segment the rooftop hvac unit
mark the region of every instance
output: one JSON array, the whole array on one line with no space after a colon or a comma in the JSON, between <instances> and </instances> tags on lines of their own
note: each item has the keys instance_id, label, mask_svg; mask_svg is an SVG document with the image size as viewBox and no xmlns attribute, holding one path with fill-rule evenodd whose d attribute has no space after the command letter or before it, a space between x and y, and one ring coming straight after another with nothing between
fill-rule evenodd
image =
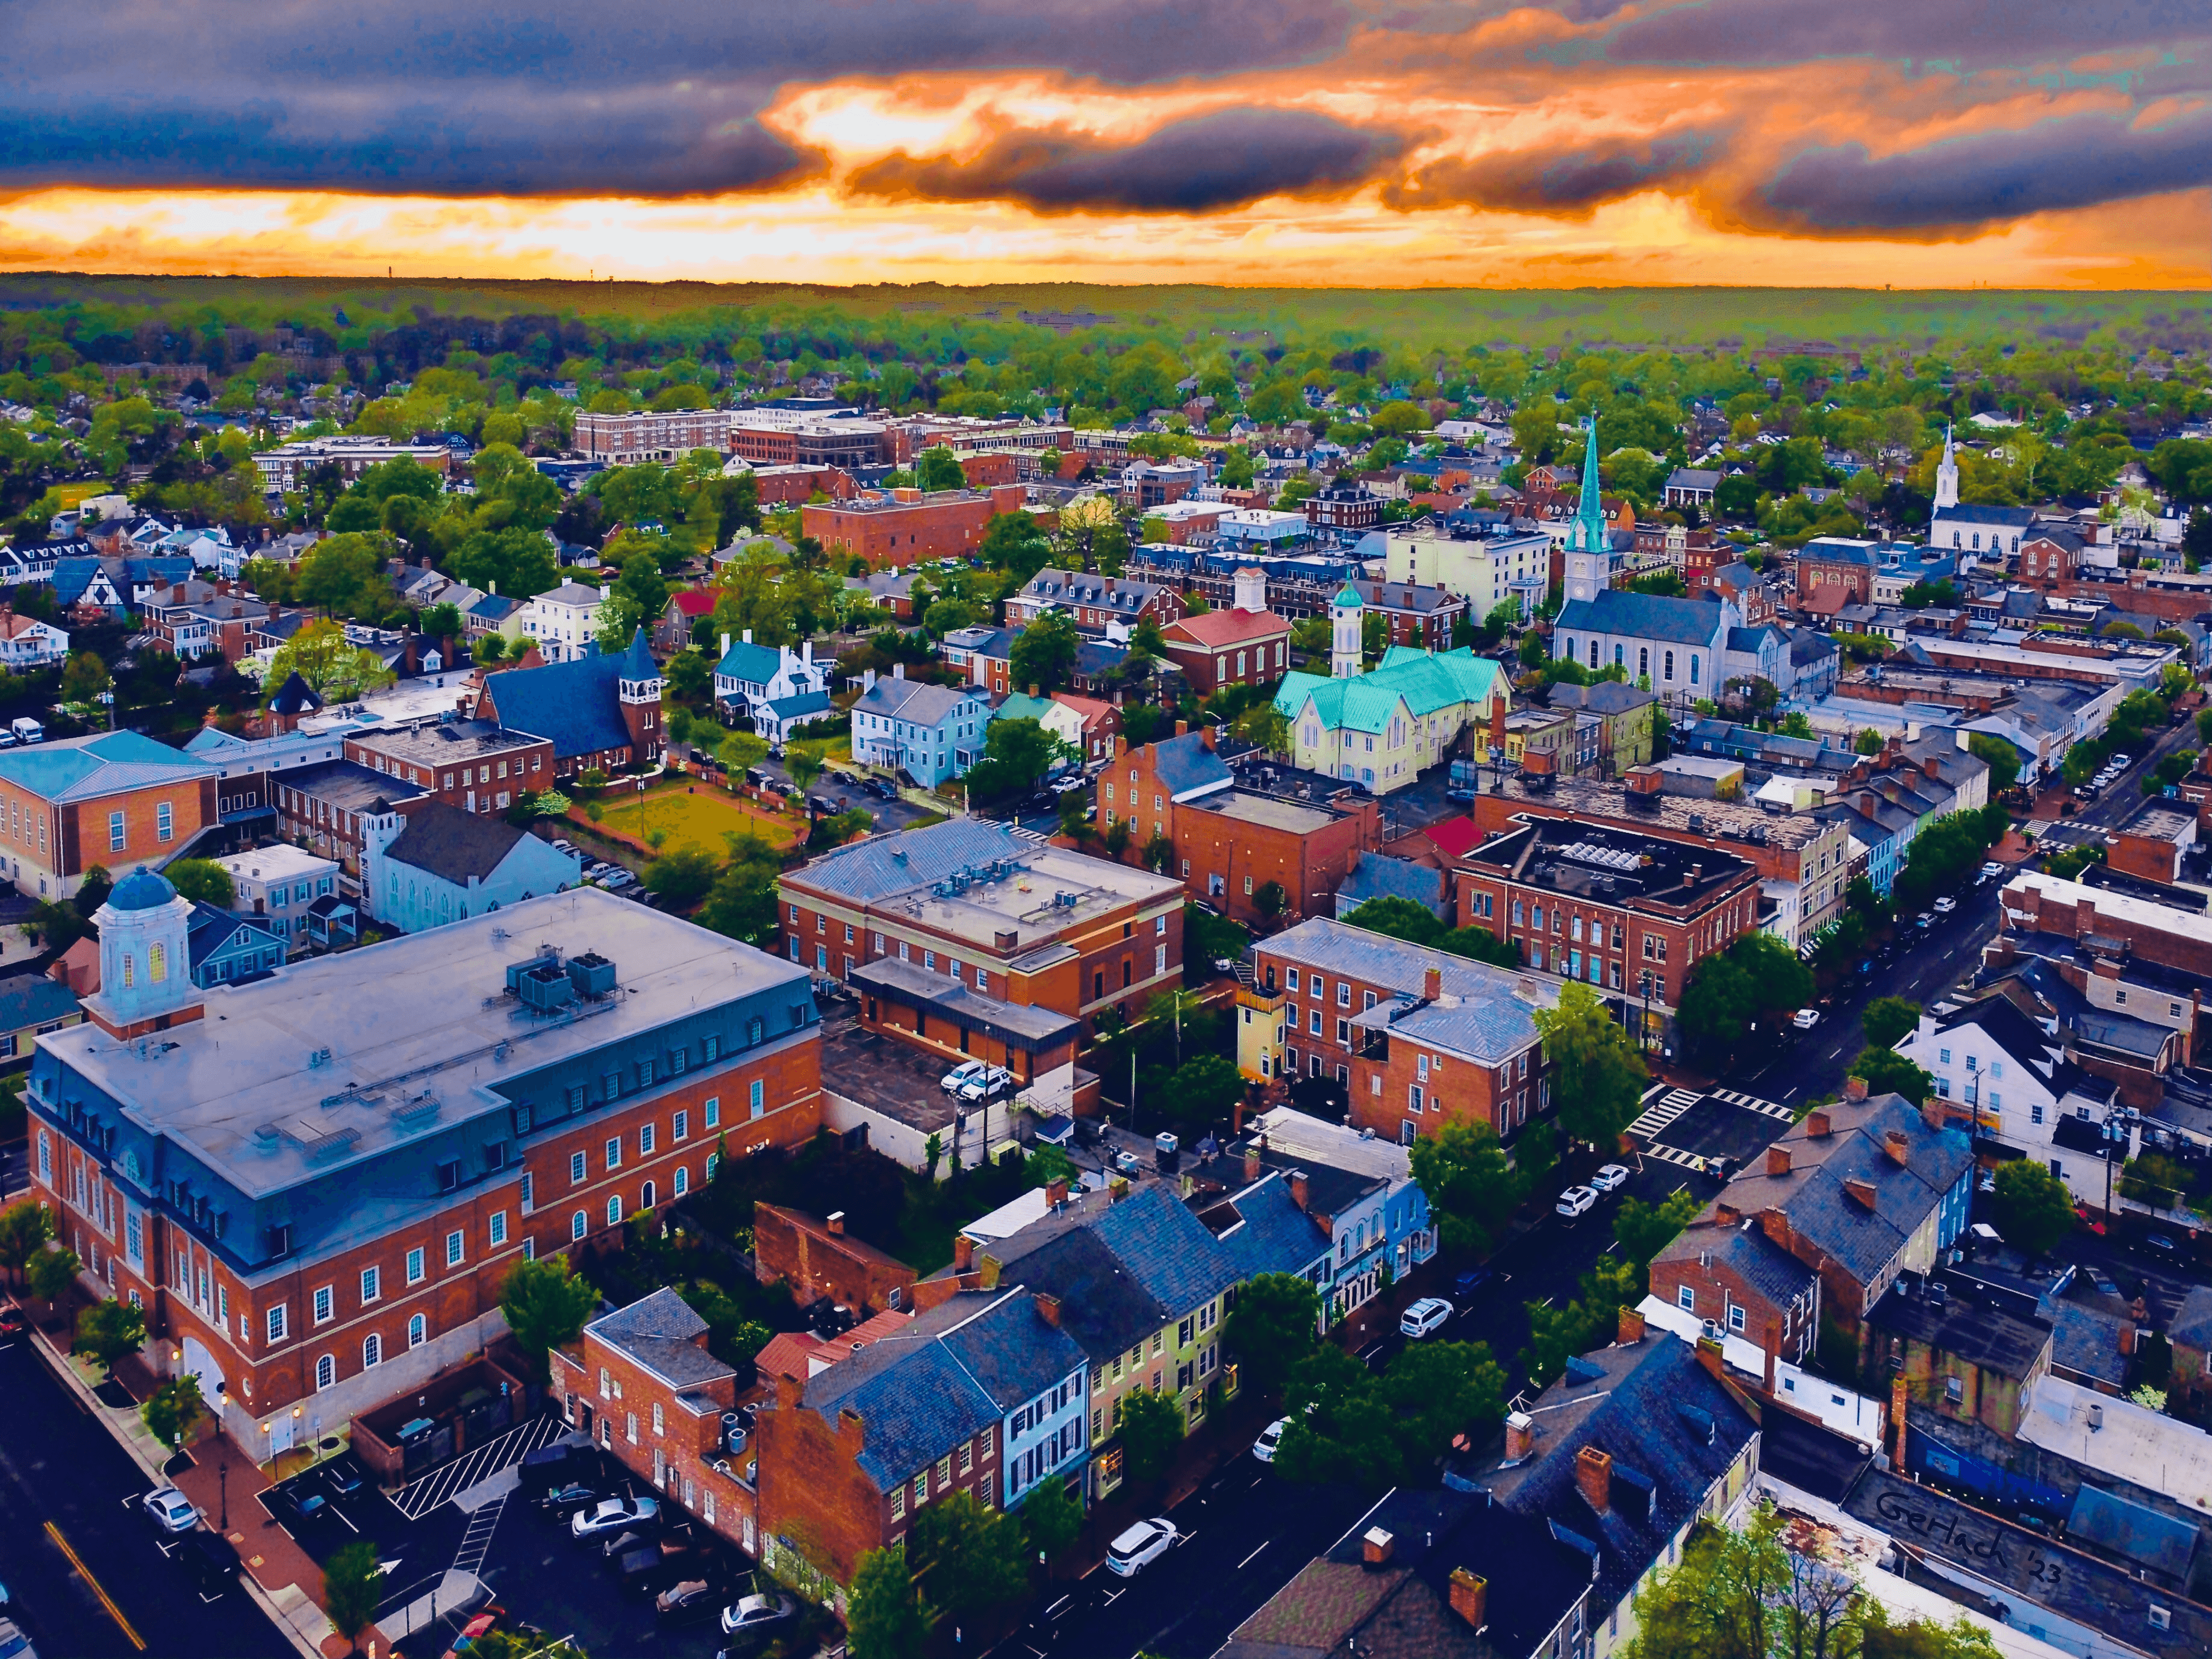
<instances>
[{"instance_id":1,"label":"rooftop hvac unit","mask_svg":"<svg viewBox=\"0 0 2212 1659\"><path fill-rule=\"evenodd\" d=\"M552 1012L576 1000L576 988L556 959L548 959L531 965L518 976L515 988L524 1006L539 1012Z\"/></svg>"},{"instance_id":2,"label":"rooftop hvac unit","mask_svg":"<svg viewBox=\"0 0 2212 1659\"><path fill-rule=\"evenodd\" d=\"M588 952L571 959L566 966L570 981L579 996L593 1000L611 994L617 984L617 967L611 961L594 952Z\"/></svg>"}]
</instances>

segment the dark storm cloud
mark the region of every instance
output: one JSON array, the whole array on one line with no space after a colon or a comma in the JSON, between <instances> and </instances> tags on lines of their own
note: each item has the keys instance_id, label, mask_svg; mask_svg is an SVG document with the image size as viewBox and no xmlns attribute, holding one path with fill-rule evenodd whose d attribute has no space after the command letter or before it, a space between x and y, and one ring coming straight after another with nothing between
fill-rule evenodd
<instances>
[{"instance_id":1,"label":"dark storm cloud","mask_svg":"<svg viewBox=\"0 0 2212 1659\"><path fill-rule=\"evenodd\" d=\"M1951 141L1876 159L1859 143L1802 152L1757 193L1767 216L1815 230L1936 231L2202 186L2212 179L2212 117L2200 112L2186 119L2140 131L2119 118L2086 116L2049 121L2024 131L2002 131Z\"/></svg>"},{"instance_id":2,"label":"dark storm cloud","mask_svg":"<svg viewBox=\"0 0 2212 1659\"><path fill-rule=\"evenodd\" d=\"M327 187L394 191L684 194L754 187L789 178L811 165L753 119L784 85L919 72L1030 69L1089 76L1126 85L1327 62L1371 12L1351 0L675 0L648 6L490 0L465 9L416 0L337 5L297 0L255 7L198 0L15 0L0 58L0 184ZM1451 8L1425 7L1430 25Z\"/></svg>"},{"instance_id":3,"label":"dark storm cloud","mask_svg":"<svg viewBox=\"0 0 2212 1659\"><path fill-rule=\"evenodd\" d=\"M1012 132L995 139L972 160L915 159L901 153L858 170L848 183L855 194L948 201L1014 200L1042 211L1097 210L1193 213L1223 209L1277 195L1339 194L1364 182L1404 147L1401 138L1357 129L1316 112L1241 107L1172 123L1133 145L1111 146L1061 132Z\"/></svg>"},{"instance_id":4,"label":"dark storm cloud","mask_svg":"<svg viewBox=\"0 0 2212 1659\"><path fill-rule=\"evenodd\" d=\"M1829 0L1691 0L1627 21L1607 38L1607 57L1626 64L1777 65L1853 57L1951 65L1969 70L2063 63L2087 55L2205 40L2212 32L2204 0L1866 0L1844 6Z\"/></svg>"},{"instance_id":5,"label":"dark storm cloud","mask_svg":"<svg viewBox=\"0 0 2212 1659\"><path fill-rule=\"evenodd\" d=\"M1604 202L1657 186L1687 185L1706 171L1727 138L1724 134L1695 131L1560 151L1522 150L1430 163L1420 169L1417 180L1386 187L1383 198L1389 206L1408 210L1454 205L1552 215L1582 215Z\"/></svg>"}]
</instances>

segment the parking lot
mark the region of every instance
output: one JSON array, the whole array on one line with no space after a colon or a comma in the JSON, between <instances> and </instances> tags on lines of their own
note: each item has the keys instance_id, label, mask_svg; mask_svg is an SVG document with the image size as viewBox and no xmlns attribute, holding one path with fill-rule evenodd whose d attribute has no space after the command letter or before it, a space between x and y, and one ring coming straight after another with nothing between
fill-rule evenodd
<instances>
[{"instance_id":1,"label":"parking lot","mask_svg":"<svg viewBox=\"0 0 2212 1659\"><path fill-rule=\"evenodd\" d=\"M358 1539L372 1541L386 1572L376 1624L398 1650L416 1659L443 1654L470 1618L487 1607L594 1652L706 1659L731 1644L713 1615L754 1589L750 1565L738 1551L691 1523L639 1528L632 1546L667 1546L672 1558L644 1579L625 1587L603 1549L610 1539L580 1542L570 1531L575 1501L549 1508L544 1485L524 1482L524 1454L566 1444L574 1461L568 1470L595 1496L653 1498L650 1485L568 1431L557 1417L546 1414L423 1474L387 1496L347 1455L289 1479L261 1498L273 1517L319 1562ZM706 1619L684 1626L664 1626L653 1606L657 1592L696 1576L715 1591Z\"/></svg>"}]
</instances>

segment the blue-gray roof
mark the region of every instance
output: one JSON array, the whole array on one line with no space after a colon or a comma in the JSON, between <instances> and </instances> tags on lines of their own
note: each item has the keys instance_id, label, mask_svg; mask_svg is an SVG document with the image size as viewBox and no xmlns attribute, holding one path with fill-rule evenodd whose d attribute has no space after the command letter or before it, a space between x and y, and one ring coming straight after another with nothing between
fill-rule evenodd
<instances>
[{"instance_id":1,"label":"blue-gray roof","mask_svg":"<svg viewBox=\"0 0 2212 1659\"><path fill-rule=\"evenodd\" d=\"M175 888L167 878L141 865L112 887L106 904L121 913L162 908L178 896Z\"/></svg>"},{"instance_id":2,"label":"blue-gray roof","mask_svg":"<svg viewBox=\"0 0 2212 1659\"><path fill-rule=\"evenodd\" d=\"M1152 744L1155 770L1173 799L1180 800L1194 793L1212 790L1233 782L1232 769L1206 743L1203 732L1195 731L1176 737L1161 739Z\"/></svg>"},{"instance_id":3,"label":"blue-gray roof","mask_svg":"<svg viewBox=\"0 0 2212 1659\"><path fill-rule=\"evenodd\" d=\"M1607 588L1591 599L1571 601L1563 607L1555 623L1555 633L1585 632L1622 635L1678 644L1711 647L1721 630L1722 610L1717 600L1672 598Z\"/></svg>"},{"instance_id":4,"label":"blue-gray roof","mask_svg":"<svg viewBox=\"0 0 2212 1659\"><path fill-rule=\"evenodd\" d=\"M1871 566L1877 562L1876 550L1871 544L1840 538L1818 538L1808 542L1800 550L1798 557L1801 563L1808 559L1819 562Z\"/></svg>"},{"instance_id":5,"label":"blue-gray roof","mask_svg":"<svg viewBox=\"0 0 2212 1659\"><path fill-rule=\"evenodd\" d=\"M834 706L829 693L824 690L795 695L771 701L766 707L781 720L787 720L830 714Z\"/></svg>"},{"instance_id":6,"label":"blue-gray roof","mask_svg":"<svg viewBox=\"0 0 2212 1659\"><path fill-rule=\"evenodd\" d=\"M1368 899L1389 896L1405 898L1436 913L1443 902L1444 878L1443 871L1383 854L1370 853L1361 854L1354 866L1339 887L1336 895L1336 912L1340 918Z\"/></svg>"},{"instance_id":7,"label":"blue-gray roof","mask_svg":"<svg viewBox=\"0 0 2212 1659\"><path fill-rule=\"evenodd\" d=\"M2186 1581L2197 1540L2197 1528L2192 1523L2130 1502L2086 1483L2079 1489L2067 1522L2068 1537L2177 1581Z\"/></svg>"},{"instance_id":8,"label":"blue-gray roof","mask_svg":"<svg viewBox=\"0 0 2212 1659\"><path fill-rule=\"evenodd\" d=\"M971 702L982 700L981 690L972 685L949 687L931 682L896 678L881 678L853 704L854 710L927 726L939 726Z\"/></svg>"},{"instance_id":9,"label":"blue-gray roof","mask_svg":"<svg viewBox=\"0 0 2212 1659\"><path fill-rule=\"evenodd\" d=\"M1939 518L2015 528L2025 528L2034 524L2038 511L2032 507L1964 503L1936 510L1936 516Z\"/></svg>"},{"instance_id":10,"label":"blue-gray roof","mask_svg":"<svg viewBox=\"0 0 2212 1659\"><path fill-rule=\"evenodd\" d=\"M629 669L627 659L592 649L577 659L535 667L507 670L487 677L483 698L491 705L489 716L507 727L551 741L557 757L567 758L629 747L633 740L621 711L617 686Z\"/></svg>"},{"instance_id":11,"label":"blue-gray roof","mask_svg":"<svg viewBox=\"0 0 2212 1659\"><path fill-rule=\"evenodd\" d=\"M1533 1011L1557 1000L1551 983L1327 918L1310 918L1259 944L1262 957L1362 981L1413 1000L1423 994L1427 969L1437 968L1445 1000L1417 1006L1392 1002L1361 1014L1355 1022L1391 1030L1492 1062L1521 1052L1537 1039Z\"/></svg>"},{"instance_id":12,"label":"blue-gray roof","mask_svg":"<svg viewBox=\"0 0 2212 1659\"><path fill-rule=\"evenodd\" d=\"M1293 1203L1286 1181L1279 1172L1270 1171L1261 1181L1227 1200L1226 1207L1233 1212L1236 1221L1219 1234L1220 1244L1243 1279L1277 1273L1303 1275L1331 1249L1330 1235L1306 1212Z\"/></svg>"},{"instance_id":13,"label":"blue-gray roof","mask_svg":"<svg viewBox=\"0 0 2212 1659\"><path fill-rule=\"evenodd\" d=\"M13 1032L62 1019L78 1011L78 999L65 983L36 972L27 972L0 979L0 1031Z\"/></svg>"},{"instance_id":14,"label":"blue-gray roof","mask_svg":"<svg viewBox=\"0 0 2212 1659\"><path fill-rule=\"evenodd\" d=\"M700 1340L709 1328L707 1322L672 1287L665 1287L587 1326L588 1334L618 1350L681 1390L734 1376L732 1368L713 1356Z\"/></svg>"},{"instance_id":15,"label":"blue-gray roof","mask_svg":"<svg viewBox=\"0 0 2212 1659\"><path fill-rule=\"evenodd\" d=\"M955 818L941 823L869 838L818 857L804 867L806 883L828 893L855 901L870 902L939 881L967 867L993 860L1034 855L1037 844L1017 836L1008 825L976 818Z\"/></svg>"},{"instance_id":16,"label":"blue-gray roof","mask_svg":"<svg viewBox=\"0 0 2212 1659\"><path fill-rule=\"evenodd\" d=\"M49 802L63 802L88 799L130 789L170 782L191 784L216 774L210 764L133 731L124 730L0 751L0 777Z\"/></svg>"}]
</instances>

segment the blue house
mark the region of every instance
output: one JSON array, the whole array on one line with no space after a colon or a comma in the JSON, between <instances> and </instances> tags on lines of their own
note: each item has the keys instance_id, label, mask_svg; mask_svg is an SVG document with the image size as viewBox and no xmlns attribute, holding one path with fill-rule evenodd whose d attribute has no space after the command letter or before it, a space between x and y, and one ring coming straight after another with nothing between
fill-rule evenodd
<instances>
[{"instance_id":1,"label":"blue house","mask_svg":"<svg viewBox=\"0 0 2212 1659\"><path fill-rule=\"evenodd\" d=\"M395 811L364 820L363 880L369 913L375 920L408 933L422 932L574 886L580 880L580 860L500 817L468 812L438 800L423 802L404 816Z\"/></svg>"},{"instance_id":2,"label":"blue house","mask_svg":"<svg viewBox=\"0 0 2212 1659\"><path fill-rule=\"evenodd\" d=\"M250 980L283 967L287 957L286 939L264 922L232 914L204 902L195 902L186 926L187 955L191 980L200 989Z\"/></svg>"},{"instance_id":3,"label":"blue house","mask_svg":"<svg viewBox=\"0 0 2212 1659\"><path fill-rule=\"evenodd\" d=\"M868 672L866 689L852 707L852 753L858 763L905 774L917 786L926 789L964 775L982 756L987 727L994 714L981 689L972 686L950 687L906 678L901 664L887 679Z\"/></svg>"}]
</instances>

